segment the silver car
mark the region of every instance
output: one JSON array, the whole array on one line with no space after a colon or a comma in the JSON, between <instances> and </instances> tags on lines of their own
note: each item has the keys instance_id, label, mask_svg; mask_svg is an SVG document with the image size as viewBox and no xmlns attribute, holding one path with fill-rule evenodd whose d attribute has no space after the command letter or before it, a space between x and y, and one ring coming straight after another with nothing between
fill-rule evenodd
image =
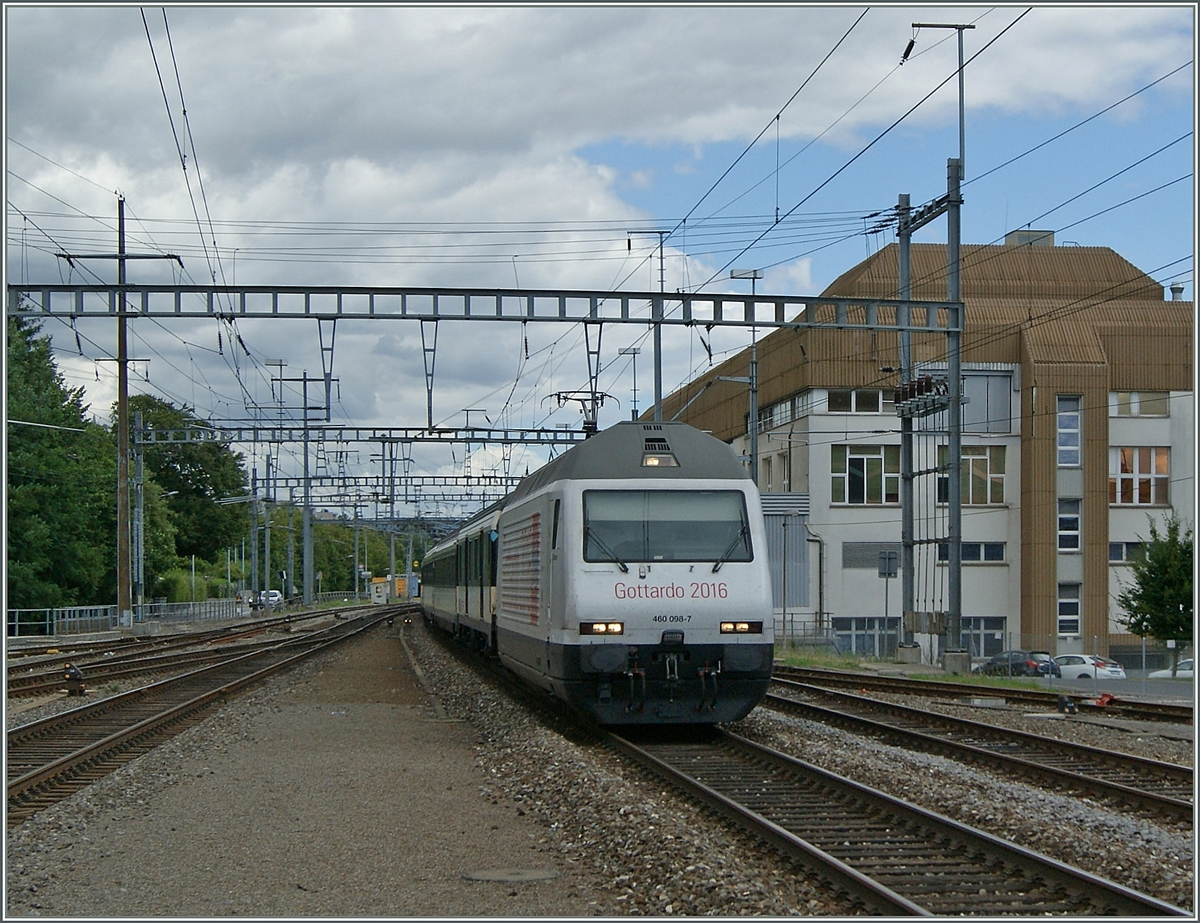
<instances>
[{"instance_id":1,"label":"silver car","mask_svg":"<svg viewBox=\"0 0 1200 923\"><path fill-rule=\"evenodd\" d=\"M1189 658L1178 663L1175 678L1191 680L1194 676L1194 666L1193 659ZM1168 679L1172 678L1172 672L1170 668L1150 672L1147 677L1149 679Z\"/></svg>"},{"instance_id":2,"label":"silver car","mask_svg":"<svg viewBox=\"0 0 1200 923\"><path fill-rule=\"evenodd\" d=\"M1105 679L1124 680L1128 677L1120 663L1094 655L1080 654L1064 654L1054 658L1061 670L1061 674L1064 679Z\"/></svg>"}]
</instances>

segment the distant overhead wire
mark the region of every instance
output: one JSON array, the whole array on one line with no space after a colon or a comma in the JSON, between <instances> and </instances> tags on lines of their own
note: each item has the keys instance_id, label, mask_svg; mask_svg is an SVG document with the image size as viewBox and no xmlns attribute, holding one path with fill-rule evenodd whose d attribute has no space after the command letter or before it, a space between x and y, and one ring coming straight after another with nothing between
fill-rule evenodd
<instances>
[{"instance_id":1,"label":"distant overhead wire","mask_svg":"<svg viewBox=\"0 0 1200 923\"><path fill-rule=\"evenodd\" d=\"M1194 61L1187 61L1162 76L1088 117L1029 149L998 165L963 182L963 186L968 185L1012 164L1059 139L1105 114L1153 87L1188 67L1193 65Z\"/></svg>"},{"instance_id":2,"label":"distant overhead wire","mask_svg":"<svg viewBox=\"0 0 1200 923\"><path fill-rule=\"evenodd\" d=\"M791 215L854 163L935 94L958 74L957 68L942 81L862 148L858 152L796 203L784 216L785 218ZM1027 15L1032 9L1027 9L1001 30L963 64L963 69L986 51ZM768 228L726 263L705 282L699 288L706 286L722 275L736 260L740 256L751 249L771 232L773 228Z\"/></svg>"}]
</instances>

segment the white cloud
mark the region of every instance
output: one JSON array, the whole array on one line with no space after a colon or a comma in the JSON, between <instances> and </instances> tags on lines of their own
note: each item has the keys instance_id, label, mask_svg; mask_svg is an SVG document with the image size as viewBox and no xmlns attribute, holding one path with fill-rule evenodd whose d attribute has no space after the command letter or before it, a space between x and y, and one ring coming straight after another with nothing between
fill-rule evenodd
<instances>
[{"instance_id":1,"label":"white cloud","mask_svg":"<svg viewBox=\"0 0 1200 923\"><path fill-rule=\"evenodd\" d=\"M160 8L144 8L160 70L156 72L138 7L6 7L6 135L98 184L94 185L10 143L7 167L54 198L9 177L8 199L56 237L22 248L19 221L9 213L9 278L27 263L36 279L59 279L54 248L110 248L115 240L115 188L128 196L130 247L184 253L190 280L237 279L240 283L415 285L658 289L657 237L625 233L686 212L729 165L709 145L739 149L764 129L791 149L827 131L812 153L786 169L810 188L956 69L955 35L923 29L911 61L896 69L914 21L975 22L964 43L969 58L1018 17L1024 8L871 7L826 66L817 66L862 12L857 8L788 6L670 7L168 7L173 63ZM1189 9L1142 7L1036 7L966 69L967 119L972 128L998 116L1088 115L1191 58L1194 37ZM554 391L585 387L588 368L579 330L565 326L446 324L439 337L434 422L462 423L462 407L485 406L516 424L579 422L573 406L552 415ZM138 320L136 332L153 349L149 386L205 410L234 415L244 397L270 402L269 377L257 362L286 356L291 370L321 371L315 323L246 321L237 326L254 359L224 336L218 356L216 321L162 329ZM335 358L343 416L363 425L422 425L426 398L420 331L410 323L340 323ZM918 156L933 163L940 185L946 151L925 151L929 134L955 124L957 95L952 81L906 122L907 133L888 154L866 159L814 207L860 208L868 177L905 189ZM760 292L813 292L830 273L799 245L772 249ZM711 277L715 289L734 290L722 265L736 244L713 245L710 256L684 256L667 241L665 288L691 287ZM663 381L668 391L707 360L700 332L664 333ZM632 376L612 353L644 332L606 330L604 385L623 402L603 409L602 422L627 418ZM640 408L652 399L650 342L643 340L637 369ZM622 145L631 151L631 163L594 164L581 151ZM704 337L718 358L748 337L720 329ZM170 278L166 264L131 264L131 278ZM108 408L111 388L91 381L88 390L94 409ZM112 325L98 320L87 328L111 352ZM68 364L78 379L95 378L91 358ZM772 120L815 69L816 74L774 125ZM737 258L738 265L765 264L760 252ZM1190 99L1191 74L1172 91ZM186 153L190 196L176 144ZM1140 107L1128 106L1119 117L1137 120ZM178 96L180 83L188 106L185 124ZM113 265L93 269L112 279Z\"/></svg>"}]
</instances>

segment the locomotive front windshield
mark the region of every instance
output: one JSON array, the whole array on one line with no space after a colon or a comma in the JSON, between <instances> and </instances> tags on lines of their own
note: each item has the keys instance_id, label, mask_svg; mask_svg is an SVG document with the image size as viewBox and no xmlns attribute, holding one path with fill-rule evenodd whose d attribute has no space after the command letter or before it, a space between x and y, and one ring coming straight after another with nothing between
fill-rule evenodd
<instances>
[{"instance_id":1,"label":"locomotive front windshield","mask_svg":"<svg viewBox=\"0 0 1200 923\"><path fill-rule=\"evenodd\" d=\"M744 562L753 560L749 525L744 496L740 491L627 490L588 490L583 493L584 521L584 560L591 562L712 562L716 565L727 561Z\"/></svg>"}]
</instances>

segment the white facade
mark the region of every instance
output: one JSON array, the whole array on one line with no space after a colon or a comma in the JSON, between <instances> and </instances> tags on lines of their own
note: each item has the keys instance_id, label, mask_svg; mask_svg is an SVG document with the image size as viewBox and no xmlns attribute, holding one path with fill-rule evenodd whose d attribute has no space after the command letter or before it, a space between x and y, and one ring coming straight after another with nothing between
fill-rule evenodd
<instances>
[{"instance_id":1,"label":"white facade","mask_svg":"<svg viewBox=\"0 0 1200 923\"><path fill-rule=\"evenodd\" d=\"M901 579L880 577L879 551L901 550L901 506L892 489L898 482L899 418L894 414L890 393L813 389L761 411L758 445L759 485L764 495L789 491L808 495L807 542L793 542L791 553L804 556L811 577L806 605L788 610L789 622L799 634L822 627L834 630L843 649L850 645L861 653L882 653L903 639ZM964 411L964 471L962 603L963 642L977 657L1021 646L1058 652L1096 649L1098 640L1075 635L1034 637L1021 626L1021 459L1019 367L990 364L964 368L964 390L971 402ZM1192 392L1170 392L1167 414L1160 413L1166 394L1148 395L1143 413L1135 396L1112 393L1109 426L1110 454L1118 468L1121 447L1166 447L1169 451L1169 505L1111 502L1105 527L1110 545L1110 634L1123 634L1116 597L1129 577L1127 558L1148 535L1151 516L1160 528L1174 509L1190 524L1194 501L1194 405ZM932 542L916 547L915 610L936 613L946 608L947 553ZM935 474L919 478L915 493L916 538L945 536L946 504L935 502ZM920 435L921 428L944 429L944 421L935 416L918 423L913 466L918 473L938 465L937 444L946 442L946 435ZM1081 554L1072 554L1071 518L1060 518L1059 579L1066 579L1076 563L1082 576ZM936 659L936 648L921 633L911 639L921 643L926 663ZM732 443L749 464L749 439L744 436ZM813 550L817 541L824 545L824 568ZM1094 542L1093 523L1078 526Z\"/></svg>"}]
</instances>

